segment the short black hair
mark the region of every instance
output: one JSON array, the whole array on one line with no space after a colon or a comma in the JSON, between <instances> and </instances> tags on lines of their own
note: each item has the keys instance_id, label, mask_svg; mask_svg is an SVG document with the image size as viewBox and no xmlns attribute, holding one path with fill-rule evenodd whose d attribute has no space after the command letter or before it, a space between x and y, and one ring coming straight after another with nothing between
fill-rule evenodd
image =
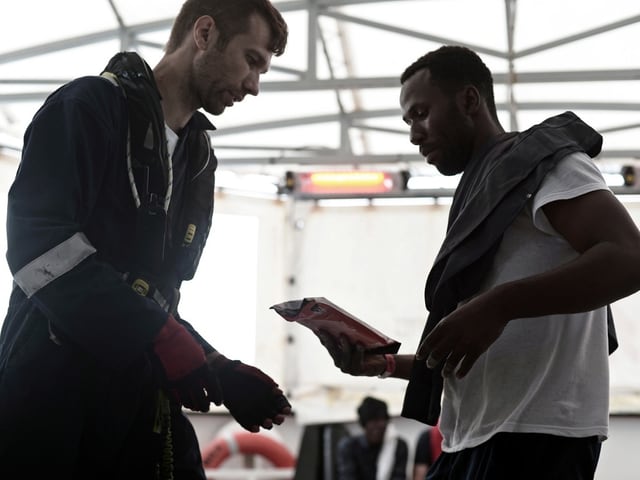
<instances>
[{"instance_id":1,"label":"short black hair","mask_svg":"<svg viewBox=\"0 0 640 480\"><path fill-rule=\"evenodd\" d=\"M374 419L381 419L379 418L389 419L389 416L386 402L372 397L367 396L363 400L357 410L360 425L364 427L367 422Z\"/></svg>"},{"instance_id":2,"label":"short black hair","mask_svg":"<svg viewBox=\"0 0 640 480\"><path fill-rule=\"evenodd\" d=\"M494 97L493 80L491 72L479 56L469 48L455 45L445 45L422 56L404 70L400 78L401 85L405 83L409 78L419 71L425 69L429 69L431 81L448 94L452 94L469 84L474 86L485 100L491 114L496 121L498 120Z\"/></svg>"}]
</instances>

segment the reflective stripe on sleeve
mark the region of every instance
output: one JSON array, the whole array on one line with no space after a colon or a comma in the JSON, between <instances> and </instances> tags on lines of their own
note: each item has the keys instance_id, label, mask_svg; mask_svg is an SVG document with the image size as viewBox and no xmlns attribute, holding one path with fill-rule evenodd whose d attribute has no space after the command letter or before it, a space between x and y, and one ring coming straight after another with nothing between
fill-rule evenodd
<instances>
[{"instance_id":1,"label":"reflective stripe on sleeve","mask_svg":"<svg viewBox=\"0 0 640 480\"><path fill-rule=\"evenodd\" d=\"M82 232L78 232L65 241L54 247L29 263L19 270L14 276L14 281L29 298L36 293L36 292L72 269L90 255L97 251Z\"/></svg>"}]
</instances>

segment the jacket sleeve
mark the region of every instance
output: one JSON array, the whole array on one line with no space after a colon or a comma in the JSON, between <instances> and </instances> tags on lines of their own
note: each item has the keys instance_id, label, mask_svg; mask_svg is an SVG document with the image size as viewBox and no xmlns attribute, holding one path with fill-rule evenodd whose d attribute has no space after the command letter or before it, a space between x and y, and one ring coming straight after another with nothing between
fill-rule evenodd
<instances>
[{"instance_id":1,"label":"jacket sleeve","mask_svg":"<svg viewBox=\"0 0 640 480\"><path fill-rule=\"evenodd\" d=\"M336 449L336 460L337 480L357 480L357 469L356 460L354 457L352 446L353 438L349 437L344 437L339 442Z\"/></svg>"},{"instance_id":2,"label":"jacket sleeve","mask_svg":"<svg viewBox=\"0 0 640 480\"><path fill-rule=\"evenodd\" d=\"M123 104L117 109L119 95L109 83L96 77L93 83L65 87L50 98L35 116L26 133L22 159L8 196L7 229L8 243L7 260L16 284L46 317L51 327L63 342L70 342L93 355L102 363L118 368L125 366L144 351L167 319L167 314L152 301L138 295L123 281L120 274L110 265L99 260L94 246L83 231L92 215L97 199L110 189L104 189L105 173L110 163L117 161L118 145L121 140Z\"/></svg>"},{"instance_id":3,"label":"jacket sleeve","mask_svg":"<svg viewBox=\"0 0 640 480\"><path fill-rule=\"evenodd\" d=\"M218 351L206 341L195 329L191 324L182 318L178 316L177 320L184 326L202 347L206 354L214 352Z\"/></svg>"}]
</instances>

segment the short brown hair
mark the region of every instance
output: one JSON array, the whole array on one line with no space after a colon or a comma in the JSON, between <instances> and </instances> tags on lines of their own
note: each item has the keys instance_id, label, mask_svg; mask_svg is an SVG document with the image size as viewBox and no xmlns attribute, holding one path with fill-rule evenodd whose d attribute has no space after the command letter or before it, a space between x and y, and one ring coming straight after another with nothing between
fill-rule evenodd
<instances>
[{"instance_id":1,"label":"short brown hair","mask_svg":"<svg viewBox=\"0 0 640 480\"><path fill-rule=\"evenodd\" d=\"M203 16L209 16L213 18L220 36L216 45L222 50L235 35L245 33L248 29L248 20L255 12L265 19L271 31L271 43L269 47L275 56L281 55L284 51L286 45L288 33L287 25L280 13L268 0L186 0L174 22L166 49L166 53L171 53L179 47L197 19Z\"/></svg>"}]
</instances>

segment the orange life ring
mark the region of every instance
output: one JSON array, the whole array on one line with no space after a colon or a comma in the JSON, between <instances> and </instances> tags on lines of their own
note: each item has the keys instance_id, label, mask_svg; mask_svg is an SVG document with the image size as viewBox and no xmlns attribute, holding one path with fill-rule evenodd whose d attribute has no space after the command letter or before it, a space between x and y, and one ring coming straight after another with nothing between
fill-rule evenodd
<instances>
[{"instance_id":1,"label":"orange life ring","mask_svg":"<svg viewBox=\"0 0 640 480\"><path fill-rule=\"evenodd\" d=\"M269 436L257 433L244 432L240 431L228 435L216 437L207 445L203 448L201 452L204 468L217 468L228 458L234 454L238 453L245 454L258 454L270 461L275 467L284 468L295 466L295 459L285 445Z\"/></svg>"}]
</instances>

